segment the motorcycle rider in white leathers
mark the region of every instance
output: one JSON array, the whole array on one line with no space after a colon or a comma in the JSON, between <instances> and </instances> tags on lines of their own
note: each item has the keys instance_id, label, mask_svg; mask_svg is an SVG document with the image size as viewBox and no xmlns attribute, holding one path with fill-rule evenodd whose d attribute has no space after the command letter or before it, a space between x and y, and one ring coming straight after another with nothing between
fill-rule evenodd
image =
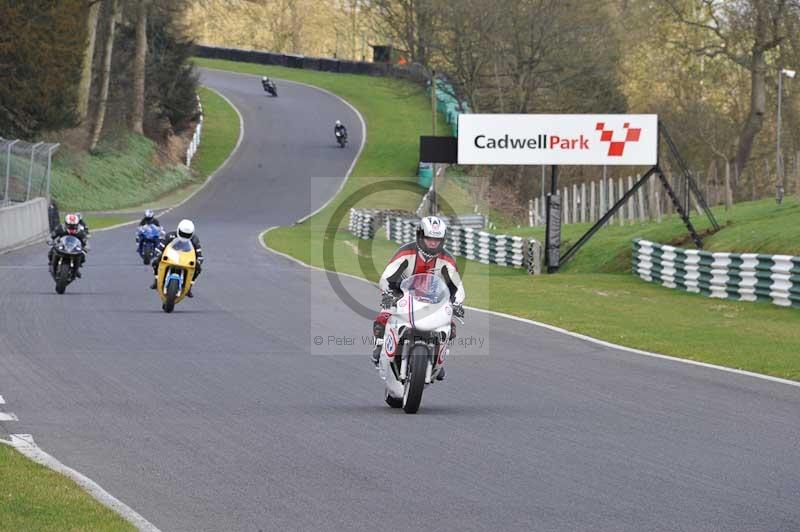
<instances>
[{"instance_id":1,"label":"motorcycle rider in white leathers","mask_svg":"<svg viewBox=\"0 0 800 532\"><path fill-rule=\"evenodd\" d=\"M379 284L382 294L382 310L375 319L373 326L373 333L376 340L383 339L386 324L391 314L388 310L402 294L399 289L402 280L416 274L432 273L442 278L450 290L454 316L463 317L463 302L465 298L465 291L453 256L444 249L444 244L447 226L443 220L433 215L420 220L416 233L416 241L404 245L395 253L381 276ZM377 341L372 356L373 364L378 364L382 346L381 342ZM455 324L451 323L452 331L451 338L455 338ZM438 377L438 380L444 379L444 367Z\"/></svg>"}]
</instances>

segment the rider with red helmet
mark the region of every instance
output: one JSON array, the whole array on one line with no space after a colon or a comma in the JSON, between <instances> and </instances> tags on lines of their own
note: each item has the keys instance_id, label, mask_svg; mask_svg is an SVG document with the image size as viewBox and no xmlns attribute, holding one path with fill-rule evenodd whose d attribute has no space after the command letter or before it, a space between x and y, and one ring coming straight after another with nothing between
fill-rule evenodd
<instances>
[{"instance_id":1,"label":"rider with red helmet","mask_svg":"<svg viewBox=\"0 0 800 532\"><path fill-rule=\"evenodd\" d=\"M48 263L52 263L54 251L52 246L57 239L68 235L77 237L81 241L83 252L80 266L82 266L86 259L86 253L88 250L87 239L88 241L88 232L81 224L81 220L77 214L70 213L65 216L64 223L57 226L51 233L49 243L51 247L48 254ZM76 272L76 277L81 277L79 268Z\"/></svg>"}]
</instances>

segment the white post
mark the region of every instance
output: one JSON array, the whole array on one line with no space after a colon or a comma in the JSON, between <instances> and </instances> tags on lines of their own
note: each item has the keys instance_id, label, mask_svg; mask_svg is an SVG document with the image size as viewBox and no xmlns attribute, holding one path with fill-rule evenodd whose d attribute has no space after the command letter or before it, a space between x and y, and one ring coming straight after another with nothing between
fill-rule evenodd
<instances>
[{"instance_id":1,"label":"white post","mask_svg":"<svg viewBox=\"0 0 800 532\"><path fill-rule=\"evenodd\" d=\"M643 187L641 187L637 190L637 194L639 205L639 222L644 222L646 219L645 209L644 192Z\"/></svg>"},{"instance_id":2,"label":"white post","mask_svg":"<svg viewBox=\"0 0 800 532\"><path fill-rule=\"evenodd\" d=\"M590 185L590 201L589 222L591 223L595 222L597 218L595 216L596 208L595 210L596 203L596 199L595 182L591 180Z\"/></svg>"},{"instance_id":3,"label":"white post","mask_svg":"<svg viewBox=\"0 0 800 532\"><path fill-rule=\"evenodd\" d=\"M533 209L534 203L532 199L529 199L529 227L533 227L534 225L534 213Z\"/></svg>"},{"instance_id":4,"label":"white post","mask_svg":"<svg viewBox=\"0 0 800 532\"><path fill-rule=\"evenodd\" d=\"M581 198L580 221L581 223L585 223L587 220L586 212L587 210L587 203L586 184L584 181L581 185Z\"/></svg>"},{"instance_id":5,"label":"white post","mask_svg":"<svg viewBox=\"0 0 800 532\"><path fill-rule=\"evenodd\" d=\"M565 225L570 223L569 210L570 212L569 205L569 200L568 187L564 187L562 193L563 194L562 201L562 221Z\"/></svg>"},{"instance_id":6,"label":"white post","mask_svg":"<svg viewBox=\"0 0 800 532\"><path fill-rule=\"evenodd\" d=\"M635 203L636 195L632 195L627 203L628 211L628 219L631 224L635 223L636 213L636 207ZM627 176L627 187L626 191L633 189L633 180L632 176Z\"/></svg>"},{"instance_id":7,"label":"white post","mask_svg":"<svg viewBox=\"0 0 800 532\"><path fill-rule=\"evenodd\" d=\"M607 187L608 198L606 206L606 212L610 211L615 202L614 197L615 196L614 191L614 184L613 179L606 181ZM614 216L613 215L609 220L607 224L609 227L614 220Z\"/></svg>"},{"instance_id":8,"label":"white post","mask_svg":"<svg viewBox=\"0 0 800 532\"><path fill-rule=\"evenodd\" d=\"M578 217L580 206L580 199L578 193L578 188L576 184L573 184L572 191L572 199L573 203L572 216L572 224L578 223L579 219Z\"/></svg>"},{"instance_id":9,"label":"white post","mask_svg":"<svg viewBox=\"0 0 800 532\"><path fill-rule=\"evenodd\" d=\"M625 191L624 186L624 179L620 177L618 180L618 201L622 199L624 196ZM619 222L621 226L625 225L625 214L627 205L623 203L619 211L620 216L619 217Z\"/></svg>"},{"instance_id":10,"label":"white post","mask_svg":"<svg viewBox=\"0 0 800 532\"><path fill-rule=\"evenodd\" d=\"M657 188L654 193L655 199L655 211L658 223L662 223L662 214L661 205L660 192Z\"/></svg>"}]
</instances>

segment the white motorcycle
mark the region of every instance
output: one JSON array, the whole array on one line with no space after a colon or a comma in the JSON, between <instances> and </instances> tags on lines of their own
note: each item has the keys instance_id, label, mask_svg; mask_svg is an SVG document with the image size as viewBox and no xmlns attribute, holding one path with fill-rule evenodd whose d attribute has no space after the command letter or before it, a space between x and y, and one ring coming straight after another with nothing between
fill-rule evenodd
<instances>
[{"instance_id":1,"label":"white motorcycle","mask_svg":"<svg viewBox=\"0 0 800 532\"><path fill-rule=\"evenodd\" d=\"M424 388L432 383L443 369L445 357L449 351L448 342L450 338L453 309L450 299L450 292L444 280L434 274L417 274L404 279L400 286L403 295L392 309L392 315L388 320L378 367L380 376L385 384L385 402L393 408L403 408L406 413L413 414L419 409Z\"/></svg>"}]
</instances>

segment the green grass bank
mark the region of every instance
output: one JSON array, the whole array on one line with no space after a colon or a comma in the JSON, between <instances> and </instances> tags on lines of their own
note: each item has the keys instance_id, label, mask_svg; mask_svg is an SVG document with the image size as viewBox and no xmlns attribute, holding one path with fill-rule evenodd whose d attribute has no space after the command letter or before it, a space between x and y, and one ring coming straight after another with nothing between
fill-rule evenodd
<instances>
[{"instance_id":1,"label":"green grass bank","mask_svg":"<svg viewBox=\"0 0 800 532\"><path fill-rule=\"evenodd\" d=\"M92 498L72 480L28 459L12 447L0 443L0 530L11 531L61 532L65 531L98 532L125 532L137 530L134 526Z\"/></svg>"},{"instance_id":2,"label":"green grass bank","mask_svg":"<svg viewBox=\"0 0 800 532\"><path fill-rule=\"evenodd\" d=\"M151 205L161 207L176 203L201 186L205 180L224 160L236 145L239 129L238 116L233 108L215 92L206 88L200 88L199 92L203 106L204 123L200 148L192 162L192 171L181 165L173 166L160 163L155 143L145 137L133 134L102 144L97 155L67 151L58 154L53 163L51 191L62 212L75 211L107 211L125 209L136 210ZM96 220L90 227L100 227L103 222Z\"/></svg>"}]
</instances>

